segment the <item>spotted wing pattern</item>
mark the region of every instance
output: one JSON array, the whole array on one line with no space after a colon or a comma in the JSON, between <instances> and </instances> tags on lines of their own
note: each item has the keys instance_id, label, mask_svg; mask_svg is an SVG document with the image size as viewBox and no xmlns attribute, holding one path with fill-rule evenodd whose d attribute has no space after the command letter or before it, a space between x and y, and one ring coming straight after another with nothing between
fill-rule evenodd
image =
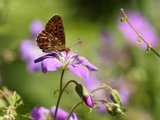
<instances>
[{"instance_id":1,"label":"spotted wing pattern","mask_svg":"<svg viewBox=\"0 0 160 120\"><path fill-rule=\"evenodd\" d=\"M37 43L40 49L42 49L43 52L51 52L55 51L56 52L60 51L60 52L65 50L66 49L65 42L65 36L64 29L61 17L58 15L53 16L51 19L50 19L46 25L45 29L41 31L37 38Z\"/></svg>"}]
</instances>

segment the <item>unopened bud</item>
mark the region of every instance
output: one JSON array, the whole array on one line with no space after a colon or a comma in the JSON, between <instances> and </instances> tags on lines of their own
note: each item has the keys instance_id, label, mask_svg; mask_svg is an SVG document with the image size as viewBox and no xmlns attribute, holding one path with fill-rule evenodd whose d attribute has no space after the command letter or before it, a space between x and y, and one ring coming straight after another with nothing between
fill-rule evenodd
<instances>
[{"instance_id":1,"label":"unopened bud","mask_svg":"<svg viewBox=\"0 0 160 120\"><path fill-rule=\"evenodd\" d=\"M137 45L141 45L142 43L141 39L139 38L136 43Z\"/></svg>"},{"instance_id":2,"label":"unopened bud","mask_svg":"<svg viewBox=\"0 0 160 120\"><path fill-rule=\"evenodd\" d=\"M113 89L110 94L110 97L113 102L118 104L121 105L122 105L122 103L121 98L117 90L115 89Z\"/></svg>"},{"instance_id":3,"label":"unopened bud","mask_svg":"<svg viewBox=\"0 0 160 120\"><path fill-rule=\"evenodd\" d=\"M108 103L107 105L107 109L108 113L114 116L122 115L126 116L125 112L124 114L124 109L122 108L121 107L119 104L113 103Z\"/></svg>"},{"instance_id":4,"label":"unopened bud","mask_svg":"<svg viewBox=\"0 0 160 120\"><path fill-rule=\"evenodd\" d=\"M147 47L146 52L152 51L151 50L151 45L147 45Z\"/></svg>"},{"instance_id":5,"label":"unopened bud","mask_svg":"<svg viewBox=\"0 0 160 120\"><path fill-rule=\"evenodd\" d=\"M127 22L127 18L123 16L121 18L121 22L125 22L123 23Z\"/></svg>"},{"instance_id":6,"label":"unopened bud","mask_svg":"<svg viewBox=\"0 0 160 120\"><path fill-rule=\"evenodd\" d=\"M83 101L88 107L93 108L94 106L93 100L90 93L89 92L84 86L80 84L76 84L76 85L75 89L77 93L81 98Z\"/></svg>"},{"instance_id":7,"label":"unopened bud","mask_svg":"<svg viewBox=\"0 0 160 120\"><path fill-rule=\"evenodd\" d=\"M122 8L121 11L122 13L121 22L127 22L128 20L127 16L125 14L124 10Z\"/></svg>"}]
</instances>

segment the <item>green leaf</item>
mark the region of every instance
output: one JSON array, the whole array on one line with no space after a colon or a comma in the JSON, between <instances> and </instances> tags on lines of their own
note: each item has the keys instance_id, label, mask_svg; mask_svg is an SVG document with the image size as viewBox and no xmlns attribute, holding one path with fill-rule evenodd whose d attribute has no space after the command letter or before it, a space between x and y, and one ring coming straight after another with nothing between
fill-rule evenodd
<instances>
[{"instance_id":1,"label":"green leaf","mask_svg":"<svg viewBox=\"0 0 160 120\"><path fill-rule=\"evenodd\" d=\"M30 113L31 109L32 109L31 106L23 104L19 106L16 108L16 110L17 114L21 115L25 115L29 113Z\"/></svg>"}]
</instances>

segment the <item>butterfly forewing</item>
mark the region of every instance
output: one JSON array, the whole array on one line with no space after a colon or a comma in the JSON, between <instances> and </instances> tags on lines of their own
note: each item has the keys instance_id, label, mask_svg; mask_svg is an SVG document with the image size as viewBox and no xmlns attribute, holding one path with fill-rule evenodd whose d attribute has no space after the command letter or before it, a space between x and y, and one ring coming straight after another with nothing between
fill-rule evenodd
<instances>
[{"instance_id":1,"label":"butterfly forewing","mask_svg":"<svg viewBox=\"0 0 160 120\"><path fill-rule=\"evenodd\" d=\"M40 49L42 49L43 52L62 51L64 51L66 49L65 42L65 37L63 25L61 17L58 15L53 16L51 19L50 19L46 25L45 29L38 35L37 39L37 43Z\"/></svg>"}]
</instances>

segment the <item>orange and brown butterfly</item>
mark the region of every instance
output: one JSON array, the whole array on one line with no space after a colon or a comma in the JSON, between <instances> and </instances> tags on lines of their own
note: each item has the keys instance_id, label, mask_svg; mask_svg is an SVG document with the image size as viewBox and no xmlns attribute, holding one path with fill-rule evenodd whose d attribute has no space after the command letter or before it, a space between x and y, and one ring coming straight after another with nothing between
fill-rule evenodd
<instances>
[{"instance_id":1,"label":"orange and brown butterfly","mask_svg":"<svg viewBox=\"0 0 160 120\"><path fill-rule=\"evenodd\" d=\"M66 48L65 43L65 36L63 24L61 17L58 15L53 16L51 19L50 19L46 25L44 30L41 31L37 37L37 43L40 49L42 49L43 52L54 52L69 51L69 48Z\"/></svg>"}]
</instances>

